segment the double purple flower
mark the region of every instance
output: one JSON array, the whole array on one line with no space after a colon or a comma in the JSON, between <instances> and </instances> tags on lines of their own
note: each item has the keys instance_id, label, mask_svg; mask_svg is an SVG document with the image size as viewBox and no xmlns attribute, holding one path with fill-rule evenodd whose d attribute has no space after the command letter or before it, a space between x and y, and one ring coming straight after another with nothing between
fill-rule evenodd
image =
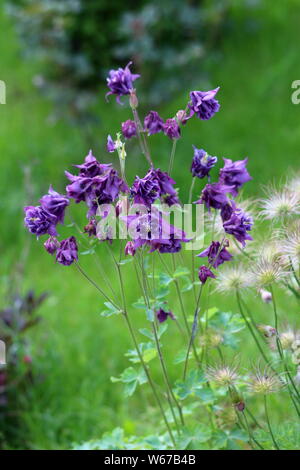
<instances>
[{"instance_id":1,"label":"double purple flower","mask_svg":"<svg viewBox=\"0 0 300 470\"><path fill-rule=\"evenodd\" d=\"M137 135L137 128L135 122L132 120L128 120L122 123L122 130L123 136L127 139L129 139Z\"/></svg>"},{"instance_id":2,"label":"double purple flower","mask_svg":"<svg viewBox=\"0 0 300 470\"><path fill-rule=\"evenodd\" d=\"M196 203L201 204L205 204L208 209L213 208L218 209L222 209L225 205L229 203L229 200L226 193L230 193L232 189L230 186L225 185L218 182L219 183L210 183L206 185L202 192L201 197Z\"/></svg>"},{"instance_id":3,"label":"double purple flower","mask_svg":"<svg viewBox=\"0 0 300 470\"><path fill-rule=\"evenodd\" d=\"M245 183L251 180L252 178L248 172L246 168L247 162L248 162L248 158L238 161L233 162L231 159L224 158L225 165L220 171L220 175L219 179L220 183L227 185L232 187L231 194L235 197L238 193L238 189Z\"/></svg>"},{"instance_id":4,"label":"double purple flower","mask_svg":"<svg viewBox=\"0 0 300 470\"><path fill-rule=\"evenodd\" d=\"M170 311L166 311L161 308L156 312L156 316L160 324L161 323L165 322L168 318L175 320L175 318L174 314Z\"/></svg>"},{"instance_id":5,"label":"double purple flower","mask_svg":"<svg viewBox=\"0 0 300 470\"><path fill-rule=\"evenodd\" d=\"M196 256L201 257L208 257L208 261L210 265L216 269L220 265L227 261L229 261L232 259L232 255L226 250L225 246L224 246L220 249L221 246L219 241L213 241L210 246L198 255Z\"/></svg>"},{"instance_id":6,"label":"double purple flower","mask_svg":"<svg viewBox=\"0 0 300 470\"><path fill-rule=\"evenodd\" d=\"M199 279L203 285L207 281L208 277L212 278L216 278L216 277L213 273L207 266L203 265L199 268L198 273Z\"/></svg>"},{"instance_id":7,"label":"double purple flower","mask_svg":"<svg viewBox=\"0 0 300 470\"><path fill-rule=\"evenodd\" d=\"M226 233L233 235L242 245L244 248L246 240L252 240L252 238L247 232L251 230L253 225L253 221L251 217L244 213L242 209L237 208L232 200L232 211L231 216L227 220L223 221L223 227Z\"/></svg>"},{"instance_id":8,"label":"double purple flower","mask_svg":"<svg viewBox=\"0 0 300 470\"><path fill-rule=\"evenodd\" d=\"M61 241L59 247L56 252L56 260L61 264L65 266L70 266L73 262L78 260L78 249L76 240L77 239L73 236Z\"/></svg>"},{"instance_id":9,"label":"double purple flower","mask_svg":"<svg viewBox=\"0 0 300 470\"><path fill-rule=\"evenodd\" d=\"M215 156L210 156L205 150L196 148L197 147L193 146L194 150L194 154L192 163L191 170L193 177L197 177L201 179L209 175L210 170L214 167L217 162L217 157Z\"/></svg>"},{"instance_id":10,"label":"double purple flower","mask_svg":"<svg viewBox=\"0 0 300 470\"><path fill-rule=\"evenodd\" d=\"M128 188L126 184L118 175L117 171L113 169L111 164L102 164L98 162L91 152L86 156L84 164L80 165L74 165L81 169L78 176L77 176L65 171L66 176L72 182L67 187L67 195L75 200L76 204L84 200L89 208L88 217L96 214L99 205L113 202L118 196L120 192L128 192Z\"/></svg>"},{"instance_id":11,"label":"double purple flower","mask_svg":"<svg viewBox=\"0 0 300 470\"><path fill-rule=\"evenodd\" d=\"M149 136L160 132L163 130L164 121L163 120L156 111L150 111L148 115L145 117L144 122L144 128L147 132Z\"/></svg>"},{"instance_id":12,"label":"double purple flower","mask_svg":"<svg viewBox=\"0 0 300 470\"><path fill-rule=\"evenodd\" d=\"M220 107L219 102L215 98L215 96L219 90L219 86L218 88L206 92L200 91L192 91L190 94L190 98L191 100L188 105L190 109L190 116L196 114L200 120L208 120L213 117L214 114L219 111Z\"/></svg>"},{"instance_id":13,"label":"double purple flower","mask_svg":"<svg viewBox=\"0 0 300 470\"><path fill-rule=\"evenodd\" d=\"M125 69L120 68L117 70L111 70L107 79L107 85L111 90L105 95L108 96L112 94L116 95L116 99L119 104L121 104L120 99L121 96L128 95L134 90L133 83L136 79L141 76L137 74L132 74L129 67L131 66L132 62L129 62L125 68Z\"/></svg>"},{"instance_id":14,"label":"double purple flower","mask_svg":"<svg viewBox=\"0 0 300 470\"><path fill-rule=\"evenodd\" d=\"M144 178L135 177L136 178L131 189L131 194L134 199L134 203L143 204L149 207L153 204L156 199L160 198L164 202L170 206L179 203L179 201L176 190L174 188L175 181L165 172L163 172L159 169L151 168Z\"/></svg>"},{"instance_id":15,"label":"double purple flower","mask_svg":"<svg viewBox=\"0 0 300 470\"><path fill-rule=\"evenodd\" d=\"M170 138L172 140L181 138L180 137L181 133L179 125L176 119L172 118L168 119L167 119L165 123L163 125L163 130L164 134Z\"/></svg>"}]
</instances>

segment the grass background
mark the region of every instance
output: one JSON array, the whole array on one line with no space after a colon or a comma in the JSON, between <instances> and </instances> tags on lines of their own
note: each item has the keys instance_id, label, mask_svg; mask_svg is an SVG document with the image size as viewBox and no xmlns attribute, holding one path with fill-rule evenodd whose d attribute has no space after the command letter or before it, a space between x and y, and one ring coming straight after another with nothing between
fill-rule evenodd
<instances>
[{"instance_id":1,"label":"grass background","mask_svg":"<svg viewBox=\"0 0 300 470\"><path fill-rule=\"evenodd\" d=\"M99 437L102 433L116 426L123 426L127 432L151 433L151 424L145 413L151 414L152 397L143 390L130 400L123 400L121 384L111 384L110 377L118 375L129 364L123 354L131 345L122 318L101 319L102 300L74 269L55 265L42 248L23 228L22 207L39 199L51 183L60 191L65 185L64 170L82 161L90 147L99 160L108 160L105 150L106 135L117 131L121 122L130 117L128 107L118 107L111 98L109 105L104 100L105 89L99 83L99 97L96 109L99 121L88 128L80 128L63 121L54 123L49 120L52 104L43 98L33 84L32 77L40 72L38 63L23 61L19 43L10 20L0 11L1 77L7 84L7 104L0 107L0 146L1 274L1 287L3 304L8 283L17 282L10 275L20 263L25 247L29 246L29 253L24 272L23 290L33 287L37 292L47 291L51 294L40 310L43 320L40 325L31 331L33 367L39 379L24 400L21 413L27 432L22 438L31 448L68 448L71 443ZM190 184L189 169L192 156L192 144L205 148L210 154L237 159L249 156L249 170L254 179L245 188L246 197L261 195L261 185L284 178L287 172L299 168L300 107L291 103L291 83L300 77L300 67L298 47L300 11L298 3L292 0L284 2L262 2L262 7L249 20L249 32L237 23L222 40L219 57L206 63L211 87L220 86L221 111L209 122L191 121L185 128L177 150L174 174L182 195L187 193ZM157 166L167 170L171 142L159 135L151 140L153 158ZM134 143L128 146L128 174L131 181L135 174L143 174L148 170ZM159 110L164 118L170 117L187 102L188 92L183 82L182 93L173 102ZM250 298L250 306L257 318L268 322L271 312L256 299ZM109 276L116 278L104 246L99 246L99 257ZM279 422L289 414L288 407L279 406L280 399L274 398L274 420ZM166 355L174 355L177 349L176 328L171 325L168 334L173 338L166 346ZM287 301L280 297L279 304L282 319L286 319L294 307L292 299ZM224 310L236 308L230 299L216 296L215 303ZM136 286L128 274L126 288L132 301L138 296ZM252 344L246 335L242 352L246 361L252 357ZM139 311L132 311L135 325L141 325L143 320ZM88 269L95 270L93 260L86 257L82 262ZM74 208L75 217L84 222L79 209ZM30 165L31 175L24 177L24 171ZM176 368L172 367L171 376L176 379ZM199 83L199 89L208 84ZM237 8L235 15L242 15Z\"/></svg>"}]
</instances>

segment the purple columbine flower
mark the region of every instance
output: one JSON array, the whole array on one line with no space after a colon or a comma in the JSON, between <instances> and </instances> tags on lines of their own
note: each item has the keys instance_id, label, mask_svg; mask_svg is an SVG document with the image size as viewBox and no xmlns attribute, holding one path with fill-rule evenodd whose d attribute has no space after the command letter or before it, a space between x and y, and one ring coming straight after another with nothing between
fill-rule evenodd
<instances>
[{"instance_id":1,"label":"purple columbine flower","mask_svg":"<svg viewBox=\"0 0 300 470\"><path fill-rule=\"evenodd\" d=\"M181 134L180 128L176 120L177 119L171 118L169 119L167 119L163 126L163 130L165 135L166 135L171 139L179 139Z\"/></svg>"},{"instance_id":2,"label":"purple columbine flower","mask_svg":"<svg viewBox=\"0 0 300 470\"><path fill-rule=\"evenodd\" d=\"M56 260L61 264L65 266L70 266L73 262L78 260L78 249L76 239L74 236L72 236L62 241L61 240L59 248L57 250L56 256Z\"/></svg>"},{"instance_id":3,"label":"purple columbine flower","mask_svg":"<svg viewBox=\"0 0 300 470\"><path fill-rule=\"evenodd\" d=\"M232 256L226 249L224 245L220 250L221 244L220 246L220 242L216 241L212 241L211 245L197 256L200 257L208 257L208 261L210 265L216 269L220 265L227 261L230 261L232 258Z\"/></svg>"},{"instance_id":4,"label":"purple columbine flower","mask_svg":"<svg viewBox=\"0 0 300 470\"><path fill-rule=\"evenodd\" d=\"M165 322L168 318L175 320L175 318L174 314L170 311L166 311L161 308L156 312L156 316L160 324L161 323Z\"/></svg>"},{"instance_id":5,"label":"purple columbine flower","mask_svg":"<svg viewBox=\"0 0 300 470\"><path fill-rule=\"evenodd\" d=\"M199 268L198 275L200 280L202 284L206 284L204 283L206 282L208 277L212 278L216 278L216 277L213 273L207 266L203 265Z\"/></svg>"},{"instance_id":6,"label":"purple columbine flower","mask_svg":"<svg viewBox=\"0 0 300 470\"><path fill-rule=\"evenodd\" d=\"M165 172L163 172L159 169L151 168L143 179L138 177L137 176L131 189L131 194L134 199L134 203L143 204L149 207L153 204L156 199L160 198L164 202L170 206L179 203L177 193L173 186L176 182Z\"/></svg>"},{"instance_id":7,"label":"purple columbine flower","mask_svg":"<svg viewBox=\"0 0 300 470\"><path fill-rule=\"evenodd\" d=\"M206 185L202 192L201 197L196 203L201 204L205 204L208 209L212 208L219 209L223 209L221 208L230 202L226 194L231 192L231 187L222 184L218 182L219 183L210 183Z\"/></svg>"},{"instance_id":8,"label":"purple columbine flower","mask_svg":"<svg viewBox=\"0 0 300 470\"><path fill-rule=\"evenodd\" d=\"M190 96L191 100L188 105L190 109L190 116L195 114L202 120L208 120L213 117L214 114L219 111L220 107L219 102L215 98L215 96L219 90L219 86L218 88L206 92L200 91L191 91Z\"/></svg>"},{"instance_id":9,"label":"purple columbine flower","mask_svg":"<svg viewBox=\"0 0 300 470\"><path fill-rule=\"evenodd\" d=\"M163 120L156 111L150 111L148 115L145 117L144 122L144 128L148 133L148 135L152 135L161 132L163 129L164 122Z\"/></svg>"},{"instance_id":10,"label":"purple columbine flower","mask_svg":"<svg viewBox=\"0 0 300 470\"><path fill-rule=\"evenodd\" d=\"M88 217L95 215L99 205L114 202L121 192L128 192L129 190L126 184L118 175L117 171L113 169L111 164L101 164L90 154L85 158L85 163L81 165L77 165L80 169L79 175L77 176L65 171L65 174L71 183L66 188L68 197L75 199L76 204L84 200L89 208Z\"/></svg>"},{"instance_id":11,"label":"purple columbine flower","mask_svg":"<svg viewBox=\"0 0 300 470\"><path fill-rule=\"evenodd\" d=\"M106 148L108 152L112 153L113 152L116 150L116 146L111 136L112 135L108 135L107 140Z\"/></svg>"},{"instance_id":12,"label":"purple columbine flower","mask_svg":"<svg viewBox=\"0 0 300 470\"><path fill-rule=\"evenodd\" d=\"M152 210L145 214L138 214L121 217L126 223L130 234L133 239L134 249L136 250L144 245L148 245L150 248L150 253L156 250L162 253L174 253L180 251L182 242L188 242L191 240L186 238L185 234L182 230L175 227L164 220L163 215L158 209L152 206ZM135 233L131 233L133 229Z\"/></svg>"},{"instance_id":13,"label":"purple columbine flower","mask_svg":"<svg viewBox=\"0 0 300 470\"><path fill-rule=\"evenodd\" d=\"M122 123L122 130L123 136L127 139L129 139L137 135L137 128L135 122L132 120L128 120Z\"/></svg>"},{"instance_id":14,"label":"purple columbine flower","mask_svg":"<svg viewBox=\"0 0 300 470\"><path fill-rule=\"evenodd\" d=\"M191 169L192 175L201 179L209 175L210 170L214 167L217 161L217 157L215 156L210 156L205 150L196 148L197 147L193 146L194 150L194 154Z\"/></svg>"},{"instance_id":15,"label":"purple columbine flower","mask_svg":"<svg viewBox=\"0 0 300 470\"><path fill-rule=\"evenodd\" d=\"M52 186L50 186L48 194L43 196L40 200L41 206L44 210L52 215L56 218L56 223L63 223L64 219L65 209L69 205L69 201L68 197L64 196L53 190Z\"/></svg>"},{"instance_id":16,"label":"purple columbine flower","mask_svg":"<svg viewBox=\"0 0 300 470\"><path fill-rule=\"evenodd\" d=\"M51 237L47 239L47 240L44 244L44 246L47 252L52 255L56 252L60 245L59 241L55 237Z\"/></svg>"},{"instance_id":17,"label":"purple columbine flower","mask_svg":"<svg viewBox=\"0 0 300 470\"><path fill-rule=\"evenodd\" d=\"M57 217L49 213L40 206L26 206L24 208L25 216L24 221L25 225L31 233L36 235L38 237L42 235L48 234L52 236L57 236L56 228L55 228L57 221Z\"/></svg>"},{"instance_id":18,"label":"purple columbine flower","mask_svg":"<svg viewBox=\"0 0 300 470\"><path fill-rule=\"evenodd\" d=\"M223 222L223 227L226 233L233 235L242 245L244 247L246 243L244 242L247 240L252 240L252 238L247 232L252 229L253 221L251 217L244 213L242 209L237 208L232 200L233 211L229 219Z\"/></svg>"},{"instance_id":19,"label":"purple columbine flower","mask_svg":"<svg viewBox=\"0 0 300 470\"><path fill-rule=\"evenodd\" d=\"M121 104L120 97L126 95L130 94L133 90L133 82L141 76L137 74L132 74L129 67L131 66L132 62L129 62L125 68L125 69L120 68L117 70L111 70L107 79L107 85L111 90L105 95L108 96L115 93L116 99L119 104Z\"/></svg>"},{"instance_id":20,"label":"purple columbine flower","mask_svg":"<svg viewBox=\"0 0 300 470\"><path fill-rule=\"evenodd\" d=\"M245 183L251 180L253 178L249 174L246 168L247 162L248 162L248 158L241 160L233 162L231 159L223 158L225 163L224 167L220 170L220 174L219 181L224 184L231 186L232 188L231 192L234 197L238 195L238 189Z\"/></svg>"}]
</instances>

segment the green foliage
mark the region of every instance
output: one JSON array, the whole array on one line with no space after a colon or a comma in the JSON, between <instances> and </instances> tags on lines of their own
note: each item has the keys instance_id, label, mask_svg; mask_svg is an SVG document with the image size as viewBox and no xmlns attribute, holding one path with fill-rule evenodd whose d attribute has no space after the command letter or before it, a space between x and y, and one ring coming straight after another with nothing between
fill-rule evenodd
<instances>
[{"instance_id":1,"label":"green foliage","mask_svg":"<svg viewBox=\"0 0 300 470\"><path fill-rule=\"evenodd\" d=\"M278 445L281 450L300 450L300 424L297 422L284 422L277 426L273 426L272 428L275 439ZM257 440L266 450L275 450L270 434L266 431L260 429L255 432L254 435Z\"/></svg>"},{"instance_id":2,"label":"green foliage","mask_svg":"<svg viewBox=\"0 0 300 470\"><path fill-rule=\"evenodd\" d=\"M152 435L145 437L130 436L130 437L125 436L124 430L120 428L116 428L110 433L105 433L100 440L89 441L72 447L72 450L138 450L142 449L157 450L163 450L169 448L168 441L165 436Z\"/></svg>"},{"instance_id":3,"label":"green foliage","mask_svg":"<svg viewBox=\"0 0 300 470\"><path fill-rule=\"evenodd\" d=\"M124 389L124 395L128 397L133 395L135 391L137 386L140 385L144 384L147 382L147 378L143 369L141 368L137 370L132 367L128 367L130 368L125 369L122 374L118 377L111 377L111 381L114 383L117 382L121 382L125 384Z\"/></svg>"}]
</instances>

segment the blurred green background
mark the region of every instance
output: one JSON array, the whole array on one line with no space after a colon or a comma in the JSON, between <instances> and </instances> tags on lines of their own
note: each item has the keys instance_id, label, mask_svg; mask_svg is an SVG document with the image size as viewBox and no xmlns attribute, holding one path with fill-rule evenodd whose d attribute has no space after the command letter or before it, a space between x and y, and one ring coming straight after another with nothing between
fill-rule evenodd
<instances>
[{"instance_id":1,"label":"blurred green background","mask_svg":"<svg viewBox=\"0 0 300 470\"><path fill-rule=\"evenodd\" d=\"M39 243L24 230L22 206L36 202L52 183L57 191L63 191L66 183L64 170L81 163L90 148L100 161L118 161L105 151L106 136L119 130L121 122L131 117L127 106L119 107L111 97L109 104L105 100L105 77L110 67L124 66L131 57L143 77L136 84L141 96L142 114L155 107L166 120L186 105L189 90L221 87L218 97L222 110L209 122L190 121L183 131L183 137L178 144L173 176L183 199L190 186L189 169L192 157L192 144L205 149L212 155L237 159L249 156L249 172L254 177L245 190L245 197L261 195L261 185L284 179L287 173L299 168L300 107L291 103L291 83L300 77L300 65L298 49L300 6L297 0L200 1L165 2L166 6L159 6L159 2L117 2L93 1L91 9L80 10L80 2L2 1L0 18L1 58L0 79L6 83L7 105L0 105L1 258L1 303L3 308L10 301L8 292L32 290L50 293L39 311L42 321L28 333L33 374L37 379L19 395L13 413L21 420L18 428L12 426L9 440L2 429L2 446L38 448L68 448L71 443L96 438L120 424L128 433L151 432L151 422L145 418L146 402L152 399L143 391L130 400L122 398L122 385L110 383L110 377L118 375L128 364L123 354L131 345L121 318L106 319L99 317L103 302L74 269L56 265ZM152 155L156 166L167 169L171 143L159 134L151 140ZM129 180L146 173L147 167L140 155L135 142L129 142L127 163ZM105 247L100 245L99 255L107 273L114 278ZM126 288L131 301L139 296L135 282L128 278ZM253 302L253 312L267 321L268 313L259 303ZM235 308L230 301L219 296L215 301L225 309ZM76 206L73 214L81 225L84 221L83 210ZM85 268L95 271L93 259L82 257ZM144 322L137 310L131 314L138 326ZM165 354L175 355L176 341L168 346ZM279 421L285 411L278 408L275 418ZM135 24L137 35L129 34ZM281 308L288 309L289 305L282 303ZM177 378L175 367L171 378Z\"/></svg>"}]
</instances>

